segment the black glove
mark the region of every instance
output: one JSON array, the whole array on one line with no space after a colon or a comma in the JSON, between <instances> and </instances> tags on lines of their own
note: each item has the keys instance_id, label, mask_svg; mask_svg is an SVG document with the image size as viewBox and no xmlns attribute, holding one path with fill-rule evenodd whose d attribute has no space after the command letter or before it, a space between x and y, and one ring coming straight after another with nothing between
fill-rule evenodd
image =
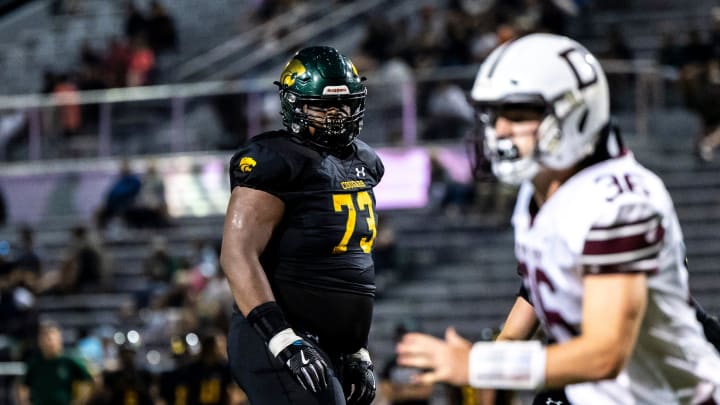
<instances>
[{"instance_id":1,"label":"black glove","mask_svg":"<svg viewBox=\"0 0 720 405\"><path fill-rule=\"evenodd\" d=\"M327 387L327 365L317 350L295 334L297 338L294 342L286 346L276 356L296 378L303 388L316 393L323 390ZM294 334L291 329L289 331Z\"/></svg>"},{"instance_id":2,"label":"black glove","mask_svg":"<svg viewBox=\"0 0 720 405\"><path fill-rule=\"evenodd\" d=\"M372 403L376 393L376 384L373 370L374 368L367 350L362 347L358 352L345 356L343 364L343 388L348 405L368 405Z\"/></svg>"},{"instance_id":3,"label":"black glove","mask_svg":"<svg viewBox=\"0 0 720 405\"><path fill-rule=\"evenodd\" d=\"M247 319L262 338L266 341L269 350L290 372L298 381L304 389L317 393L327 388L327 366L318 349L296 334L285 319L281 309L275 302L267 302L256 307L247 315Z\"/></svg>"}]
</instances>

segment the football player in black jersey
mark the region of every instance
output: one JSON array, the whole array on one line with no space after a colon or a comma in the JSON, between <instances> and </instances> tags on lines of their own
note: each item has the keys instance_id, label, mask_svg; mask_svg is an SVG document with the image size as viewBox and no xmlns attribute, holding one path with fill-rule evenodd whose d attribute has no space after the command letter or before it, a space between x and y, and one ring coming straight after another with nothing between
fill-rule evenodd
<instances>
[{"instance_id":1,"label":"football player in black jersey","mask_svg":"<svg viewBox=\"0 0 720 405\"><path fill-rule=\"evenodd\" d=\"M229 359L234 378L245 391L251 403L260 405L307 404L370 404L375 394L373 367L366 347L371 320L374 295L374 269L371 254L377 230L373 189L383 176L384 168L376 153L357 137L362 127L366 89L353 63L334 48L317 46L305 48L297 52L284 68L278 85L285 129L261 134L253 138L234 155L230 163L231 194L224 227L221 263L232 290L237 308L232 318L228 341Z\"/></svg>"}]
</instances>

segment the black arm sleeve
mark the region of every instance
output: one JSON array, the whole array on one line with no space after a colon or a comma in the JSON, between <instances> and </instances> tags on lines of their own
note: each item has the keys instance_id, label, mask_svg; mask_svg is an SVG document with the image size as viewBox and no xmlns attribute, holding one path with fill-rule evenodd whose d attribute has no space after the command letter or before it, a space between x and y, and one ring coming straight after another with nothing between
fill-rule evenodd
<instances>
[{"instance_id":1,"label":"black arm sleeve","mask_svg":"<svg viewBox=\"0 0 720 405\"><path fill-rule=\"evenodd\" d=\"M714 316L707 313L699 303L691 296L692 303L696 310L696 317L702 325L707 340L720 352L720 322L717 317Z\"/></svg>"},{"instance_id":2,"label":"black arm sleeve","mask_svg":"<svg viewBox=\"0 0 720 405\"><path fill-rule=\"evenodd\" d=\"M532 305L532 302L529 296L529 294L526 288L524 283L521 282L521 284L517 294L516 295L517 297L521 297L526 300L526 301Z\"/></svg>"}]
</instances>

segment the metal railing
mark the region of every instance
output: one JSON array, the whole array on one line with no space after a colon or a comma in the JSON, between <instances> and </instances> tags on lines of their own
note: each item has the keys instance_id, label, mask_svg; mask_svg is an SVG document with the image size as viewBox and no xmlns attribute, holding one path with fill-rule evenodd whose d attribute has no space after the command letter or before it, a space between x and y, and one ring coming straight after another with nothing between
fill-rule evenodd
<instances>
[{"instance_id":1,"label":"metal railing","mask_svg":"<svg viewBox=\"0 0 720 405\"><path fill-rule=\"evenodd\" d=\"M61 146L64 140L56 125L50 125L44 117L47 112L56 112L66 106L97 106L97 124L84 132L92 141L92 148L83 157L102 157L120 154L137 154L210 150L214 148L212 144L193 141L211 133L215 118L199 118L191 123L187 123L195 112L207 107L207 102L216 96L235 95L244 97L243 110L234 112L245 121L243 137L250 137L266 129L278 127L280 118L273 78L249 79L99 90L57 95L34 94L18 96L0 96L0 118L4 114L22 114L27 122L27 142L23 156L15 156L13 160L34 160L65 157L47 153L52 144L48 145L47 140L54 137ZM429 92L441 83L453 83L468 92L478 66L464 66L413 71L413 77L401 82L374 77L369 71L368 111L363 136L376 145L391 144L410 145L427 141L426 137L420 132L427 117L423 107ZM652 108L663 105L665 96L663 89L666 80L674 79L652 61L603 61L608 77L632 76L634 85L631 107L635 114L633 132L641 136L647 135L649 115ZM138 124L139 128L123 131L115 118L123 115L126 120L133 119L147 111L147 104L160 107L167 115L154 116ZM133 132L143 132L143 137L136 148L130 151L114 151L112 145L122 137L134 136ZM154 138L162 138L163 149L149 148ZM374 125L374 131L382 132L368 138L367 128ZM4 136L0 132L0 146ZM398 132L393 140L392 131ZM21 138L24 134L14 135Z\"/></svg>"}]
</instances>

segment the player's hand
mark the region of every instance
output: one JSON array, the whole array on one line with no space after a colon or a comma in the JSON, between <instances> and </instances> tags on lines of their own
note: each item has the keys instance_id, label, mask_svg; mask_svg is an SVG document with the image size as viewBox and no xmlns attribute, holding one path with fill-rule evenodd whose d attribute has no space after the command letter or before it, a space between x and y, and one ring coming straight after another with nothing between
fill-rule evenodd
<instances>
[{"instance_id":1,"label":"player's hand","mask_svg":"<svg viewBox=\"0 0 720 405\"><path fill-rule=\"evenodd\" d=\"M411 379L411 383L420 384L432 384L438 382L445 382L457 385L467 385L469 380L469 359L472 343L458 335L454 328L447 328L444 341L429 335L417 333L406 334L396 347L398 355L398 364L402 366L428 370L416 375Z\"/></svg>"},{"instance_id":2,"label":"player's hand","mask_svg":"<svg viewBox=\"0 0 720 405\"><path fill-rule=\"evenodd\" d=\"M367 349L362 348L357 352L345 357L343 368L343 389L346 396L347 405L370 405L375 397L376 391L376 383L373 371L374 368Z\"/></svg>"},{"instance_id":3,"label":"player's hand","mask_svg":"<svg viewBox=\"0 0 720 405\"><path fill-rule=\"evenodd\" d=\"M324 390L327 386L327 365L320 354L317 349L310 345L299 336L295 341L287 346L277 354L277 357L294 376L304 389L316 393Z\"/></svg>"}]
</instances>

